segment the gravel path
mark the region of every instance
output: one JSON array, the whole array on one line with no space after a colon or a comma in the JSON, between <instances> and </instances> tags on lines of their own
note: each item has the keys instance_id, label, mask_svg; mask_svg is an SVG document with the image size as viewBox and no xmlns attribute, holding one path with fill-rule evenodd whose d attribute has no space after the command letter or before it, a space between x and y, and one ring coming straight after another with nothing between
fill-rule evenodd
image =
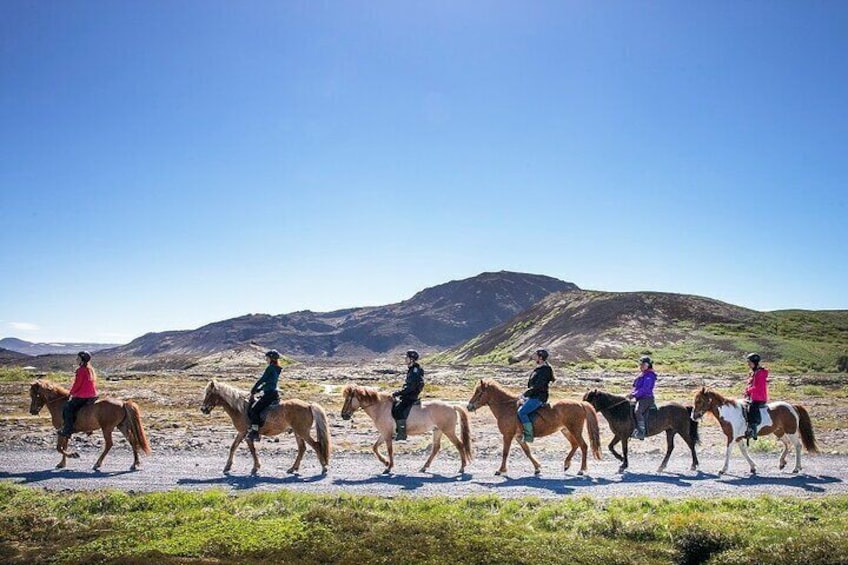
<instances>
[{"instance_id":1,"label":"gravel path","mask_svg":"<svg viewBox=\"0 0 848 565\"><path fill-rule=\"evenodd\" d=\"M239 449L231 475L221 474L227 450L212 455L195 451L162 451L143 459L142 470L130 472L131 456L126 448L116 447L108 456L100 473L90 470L99 452L93 447L80 448L81 458L68 460L68 469L55 470L59 455L47 449L36 450L5 446L0 449L0 480L55 490L83 491L108 488L139 492L182 489L195 491L214 488L237 492L269 491L283 488L300 492L336 494L340 493L388 496L438 496L495 495L509 498L527 496L550 498L566 495L586 495L605 497L644 495L675 498L698 497L748 496L758 494L808 496L848 493L848 455L803 455L804 471L798 475L778 471L776 454L752 454L760 472L754 477L748 475L746 462L737 453L732 457L729 474L720 478L716 473L724 461L716 452L700 454L703 472L688 472L688 456L675 454L669 464L669 472L656 474L659 457L632 457L630 472L620 475L615 472L619 463L605 452L603 461L590 461L590 477L581 477L561 471L561 458L539 454L544 469L540 477L533 476L532 467L520 452L514 451L509 458L510 470L506 476L493 476L501 460L492 453L481 453L469 466L465 475L457 476L458 462L457 456L446 449L439 455L428 473L417 472L425 458L424 454L396 450L395 474L383 476L380 464L371 454L342 451L334 454L328 475L322 476L313 452L307 451L299 475L287 475L286 471L293 459L293 451L259 452L263 466L258 476L250 477L251 460L245 449Z\"/></svg>"}]
</instances>

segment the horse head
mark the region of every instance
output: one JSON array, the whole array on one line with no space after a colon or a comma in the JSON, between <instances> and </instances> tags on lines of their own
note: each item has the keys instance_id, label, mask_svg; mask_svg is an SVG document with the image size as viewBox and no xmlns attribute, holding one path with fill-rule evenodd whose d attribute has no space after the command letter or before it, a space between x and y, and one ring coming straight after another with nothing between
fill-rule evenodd
<instances>
[{"instance_id":1,"label":"horse head","mask_svg":"<svg viewBox=\"0 0 848 565\"><path fill-rule=\"evenodd\" d=\"M593 405L596 409L598 407L594 404L597 402L599 395L597 388L584 394L582 400L589 403Z\"/></svg>"},{"instance_id":2,"label":"horse head","mask_svg":"<svg viewBox=\"0 0 848 565\"><path fill-rule=\"evenodd\" d=\"M216 390L217 384L216 379L212 379L208 384L205 390L204 400L200 409L203 414L210 414L213 408L219 404L220 396Z\"/></svg>"},{"instance_id":3,"label":"horse head","mask_svg":"<svg viewBox=\"0 0 848 565\"><path fill-rule=\"evenodd\" d=\"M694 399L694 405L691 416L693 421L698 421L707 412L713 409L717 400L714 392L703 387L697 392Z\"/></svg>"},{"instance_id":4,"label":"horse head","mask_svg":"<svg viewBox=\"0 0 848 565\"><path fill-rule=\"evenodd\" d=\"M31 404L29 411L31 415L37 415L46 402L43 384L41 380L36 380L31 384L30 389Z\"/></svg>"},{"instance_id":5,"label":"horse head","mask_svg":"<svg viewBox=\"0 0 848 565\"><path fill-rule=\"evenodd\" d=\"M472 396L467 405L467 410L471 412L475 411L479 407L487 405L489 398L489 390L492 385L487 379L481 379L477 385Z\"/></svg>"},{"instance_id":6,"label":"horse head","mask_svg":"<svg viewBox=\"0 0 848 565\"><path fill-rule=\"evenodd\" d=\"M342 419L347 420L351 419L354 412L361 406L357 392L357 386L349 384L343 388L343 393L345 400L341 412Z\"/></svg>"}]
</instances>

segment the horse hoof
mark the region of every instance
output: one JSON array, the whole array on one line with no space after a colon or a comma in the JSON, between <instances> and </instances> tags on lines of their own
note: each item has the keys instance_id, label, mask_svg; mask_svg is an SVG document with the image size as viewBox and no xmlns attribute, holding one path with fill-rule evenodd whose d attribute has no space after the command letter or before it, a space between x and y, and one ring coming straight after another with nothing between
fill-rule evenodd
<instances>
[{"instance_id":1,"label":"horse hoof","mask_svg":"<svg viewBox=\"0 0 848 565\"><path fill-rule=\"evenodd\" d=\"M382 473L383 475L387 475L391 474L391 469L387 468Z\"/></svg>"},{"instance_id":2,"label":"horse hoof","mask_svg":"<svg viewBox=\"0 0 848 565\"><path fill-rule=\"evenodd\" d=\"M95 466L92 467L92 470L95 471L99 471L100 469L100 467L95 465ZM131 470L133 469L131 466Z\"/></svg>"},{"instance_id":3,"label":"horse hoof","mask_svg":"<svg viewBox=\"0 0 848 565\"><path fill-rule=\"evenodd\" d=\"M750 471L750 475L752 475L752 476L757 474L757 470L755 469L751 469Z\"/></svg>"},{"instance_id":4,"label":"horse hoof","mask_svg":"<svg viewBox=\"0 0 848 565\"><path fill-rule=\"evenodd\" d=\"M58 469L60 469L65 468L66 464L62 463L58 464L57 464L55 468Z\"/></svg>"},{"instance_id":5,"label":"horse hoof","mask_svg":"<svg viewBox=\"0 0 848 565\"><path fill-rule=\"evenodd\" d=\"M578 476L582 476L586 473L585 472L584 470L580 470L577 474Z\"/></svg>"},{"instance_id":6,"label":"horse hoof","mask_svg":"<svg viewBox=\"0 0 848 565\"><path fill-rule=\"evenodd\" d=\"M718 476L722 476L726 471L725 470L721 470L717 472Z\"/></svg>"},{"instance_id":7,"label":"horse hoof","mask_svg":"<svg viewBox=\"0 0 848 565\"><path fill-rule=\"evenodd\" d=\"M800 468L796 468L798 469L793 469L792 473L794 474L798 474L800 470Z\"/></svg>"},{"instance_id":8,"label":"horse hoof","mask_svg":"<svg viewBox=\"0 0 848 565\"><path fill-rule=\"evenodd\" d=\"M69 458L73 458L75 459L80 457L79 453L75 452L67 454L67 455Z\"/></svg>"},{"instance_id":9,"label":"horse hoof","mask_svg":"<svg viewBox=\"0 0 848 565\"><path fill-rule=\"evenodd\" d=\"M779 469L782 470L786 467L786 463L784 462L783 462L779 464Z\"/></svg>"},{"instance_id":10,"label":"horse hoof","mask_svg":"<svg viewBox=\"0 0 848 565\"><path fill-rule=\"evenodd\" d=\"M291 467L285 472L288 474L297 474L298 469Z\"/></svg>"},{"instance_id":11,"label":"horse hoof","mask_svg":"<svg viewBox=\"0 0 848 565\"><path fill-rule=\"evenodd\" d=\"M662 466L657 469L657 473L663 473L665 471L665 467Z\"/></svg>"},{"instance_id":12,"label":"horse hoof","mask_svg":"<svg viewBox=\"0 0 848 565\"><path fill-rule=\"evenodd\" d=\"M254 468L253 470L252 468L250 475L252 476L256 476L258 473L258 469Z\"/></svg>"},{"instance_id":13,"label":"horse hoof","mask_svg":"<svg viewBox=\"0 0 848 565\"><path fill-rule=\"evenodd\" d=\"M422 467L419 471L420 473L424 473L427 472L427 467Z\"/></svg>"},{"instance_id":14,"label":"horse hoof","mask_svg":"<svg viewBox=\"0 0 848 565\"><path fill-rule=\"evenodd\" d=\"M493 474L496 476L498 476L502 475L502 471L497 471Z\"/></svg>"},{"instance_id":15,"label":"horse hoof","mask_svg":"<svg viewBox=\"0 0 848 565\"><path fill-rule=\"evenodd\" d=\"M136 471L140 469L140 465L133 465L130 467L130 471Z\"/></svg>"},{"instance_id":16,"label":"horse hoof","mask_svg":"<svg viewBox=\"0 0 848 565\"><path fill-rule=\"evenodd\" d=\"M325 475L329 472L328 471L327 467L322 467L321 471L321 475Z\"/></svg>"},{"instance_id":17,"label":"horse hoof","mask_svg":"<svg viewBox=\"0 0 848 565\"><path fill-rule=\"evenodd\" d=\"M537 476L539 476L541 473L541 469L535 469L534 471L534 475Z\"/></svg>"}]
</instances>

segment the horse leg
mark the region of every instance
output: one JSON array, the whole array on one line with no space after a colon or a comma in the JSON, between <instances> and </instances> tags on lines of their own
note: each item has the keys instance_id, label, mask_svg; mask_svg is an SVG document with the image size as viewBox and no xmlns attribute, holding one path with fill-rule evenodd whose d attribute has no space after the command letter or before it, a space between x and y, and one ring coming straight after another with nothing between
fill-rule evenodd
<instances>
[{"instance_id":1,"label":"horse leg","mask_svg":"<svg viewBox=\"0 0 848 565\"><path fill-rule=\"evenodd\" d=\"M732 438L729 438L727 442L725 457L724 465L718 473L719 477L720 476L727 472L728 469L730 456L733 444Z\"/></svg>"},{"instance_id":2,"label":"horse leg","mask_svg":"<svg viewBox=\"0 0 848 565\"><path fill-rule=\"evenodd\" d=\"M696 452L696 442L689 437L683 436L687 444L690 449L692 459L692 463L690 469L691 471L695 471L699 468L699 463Z\"/></svg>"},{"instance_id":3,"label":"horse leg","mask_svg":"<svg viewBox=\"0 0 848 565\"><path fill-rule=\"evenodd\" d=\"M783 450L780 456L779 461L779 468L780 470L784 469L787 463L787 457L791 443L788 438L786 433L778 438L783 445Z\"/></svg>"},{"instance_id":4,"label":"horse leg","mask_svg":"<svg viewBox=\"0 0 848 565\"><path fill-rule=\"evenodd\" d=\"M223 471L224 474L228 474L230 472L233 462L234 455L238 446L242 441L246 435L247 432L237 431L237 434L233 442L229 451L229 455Z\"/></svg>"},{"instance_id":5,"label":"horse leg","mask_svg":"<svg viewBox=\"0 0 848 565\"><path fill-rule=\"evenodd\" d=\"M795 452L795 466L792 473L796 473L800 472L801 468L801 451L802 445L797 433L795 434L785 434L785 436L789 436L790 441L794 444Z\"/></svg>"},{"instance_id":6,"label":"horse leg","mask_svg":"<svg viewBox=\"0 0 848 565\"><path fill-rule=\"evenodd\" d=\"M756 474L756 466L754 462L749 455L745 441L741 439L737 441L741 452L749 464L750 468L751 475Z\"/></svg>"},{"instance_id":7,"label":"horse leg","mask_svg":"<svg viewBox=\"0 0 848 565\"><path fill-rule=\"evenodd\" d=\"M614 447L620 440L617 434L609 444L608 448L615 458L620 461L624 461L623 456L616 451Z\"/></svg>"},{"instance_id":8,"label":"horse leg","mask_svg":"<svg viewBox=\"0 0 848 565\"><path fill-rule=\"evenodd\" d=\"M391 437L386 440L386 444L388 459L388 463L387 467L383 472L383 474L390 474L394 464L393 455L393 441Z\"/></svg>"},{"instance_id":9,"label":"horse leg","mask_svg":"<svg viewBox=\"0 0 848 565\"><path fill-rule=\"evenodd\" d=\"M249 449L254 461L254 466L251 471L251 475L256 475L258 472L261 466L255 446L254 441L248 438L247 442Z\"/></svg>"},{"instance_id":10,"label":"horse leg","mask_svg":"<svg viewBox=\"0 0 848 565\"><path fill-rule=\"evenodd\" d=\"M461 466L459 472L460 474L464 474L466 465L468 461L465 456L465 451L463 447L462 443L453 430L452 429L445 432L445 434L458 451L461 459Z\"/></svg>"},{"instance_id":11,"label":"horse leg","mask_svg":"<svg viewBox=\"0 0 848 565\"><path fill-rule=\"evenodd\" d=\"M669 459L673 451L674 447L674 437L676 432L673 430L666 430L667 450L664 458L657 471L659 473L663 473L667 465Z\"/></svg>"},{"instance_id":12,"label":"horse leg","mask_svg":"<svg viewBox=\"0 0 848 565\"><path fill-rule=\"evenodd\" d=\"M322 460L321 449L319 443L315 440L310 437L307 430L307 435L303 436L303 441L311 447L315 451L322 469L322 473L327 473L327 462ZM298 465L295 469L296 471L299 467L299 460ZM302 457L302 451L299 456ZM305 450L305 446L303 449Z\"/></svg>"},{"instance_id":13,"label":"horse leg","mask_svg":"<svg viewBox=\"0 0 848 565\"><path fill-rule=\"evenodd\" d=\"M377 440L372 446L372 450L378 459L385 467L389 467L389 461L383 457L379 450L379 446L385 441L381 435Z\"/></svg>"},{"instance_id":14,"label":"horse leg","mask_svg":"<svg viewBox=\"0 0 848 565\"><path fill-rule=\"evenodd\" d=\"M73 457L73 454L67 452L66 450L69 439L67 436L58 435L57 444L57 450L62 456L61 461L57 464L56 468L58 469L66 467L67 457Z\"/></svg>"},{"instance_id":15,"label":"horse leg","mask_svg":"<svg viewBox=\"0 0 848 565\"><path fill-rule=\"evenodd\" d=\"M436 455L439 451L441 447L440 443L441 441L442 431L436 428L433 435L433 441L430 455L419 472L426 472L431 463Z\"/></svg>"},{"instance_id":16,"label":"horse leg","mask_svg":"<svg viewBox=\"0 0 848 565\"><path fill-rule=\"evenodd\" d=\"M525 454L534 466L534 475L539 475L541 472L541 467L539 462L533 456L527 443L528 442L520 441L519 445Z\"/></svg>"},{"instance_id":17,"label":"horse leg","mask_svg":"<svg viewBox=\"0 0 848 565\"><path fill-rule=\"evenodd\" d=\"M112 434L113 428L103 428L104 442L104 447L102 452L96 462L93 469L98 471L106 455L111 449L113 445ZM137 463L138 463L136 454L136 460L130 470L135 470Z\"/></svg>"},{"instance_id":18,"label":"horse leg","mask_svg":"<svg viewBox=\"0 0 848 565\"><path fill-rule=\"evenodd\" d=\"M507 472L507 460L510 447L514 437L510 434L505 434L503 437L503 441L502 462L501 467L495 473L496 476L503 474Z\"/></svg>"},{"instance_id":19,"label":"horse leg","mask_svg":"<svg viewBox=\"0 0 848 565\"><path fill-rule=\"evenodd\" d=\"M286 472L289 474L296 473L299 469L300 464L305 452L306 448L306 442L299 435L295 434L295 438L297 446L298 451L294 462L290 468Z\"/></svg>"},{"instance_id":20,"label":"horse leg","mask_svg":"<svg viewBox=\"0 0 848 565\"><path fill-rule=\"evenodd\" d=\"M577 442L573 438L570 433L566 429L562 429L561 432L569 443L571 448L564 460L564 464L563 469L566 473L570 467L572 459L575 453L578 446Z\"/></svg>"}]
</instances>

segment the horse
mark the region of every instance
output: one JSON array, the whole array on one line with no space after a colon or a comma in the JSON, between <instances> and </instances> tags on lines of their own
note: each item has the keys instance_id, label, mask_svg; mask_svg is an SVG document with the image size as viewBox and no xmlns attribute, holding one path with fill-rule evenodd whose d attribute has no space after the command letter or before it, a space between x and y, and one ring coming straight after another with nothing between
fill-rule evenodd
<instances>
[{"instance_id":1,"label":"horse","mask_svg":"<svg viewBox=\"0 0 848 565\"><path fill-rule=\"evenodd\" d=\"M447 436L459 453L461 461L459 475L464 474L466 465L472 458L472 444L468 414L462 407L452 406L445 402L436 400L413 405L407 418L407 435L423 435L433 430L433 441L430 455L419 472L426 472L435 457L440 450L442 434ZM372 387L366 387L349 384L343 388L344 403L341 413L343 420L349 420L355 411L360 408L370 417L380 434L372 447L372 451L385 467L383 474L390 474L394 466L393 447L393 439L395 428L395 421L391 413L393 397ZM382 443L386 444L388 459L384 458L379 451L379 447ZM457 423L460 423L460 437L455 432Z\"/></svg>"},{"instance_id":2,"label":"horse","mask_svg":"<svg viewBox=\"0 0 848 565\"><path fill-rule=\"evenodd\" d=\"M330 438L326 414L323 408L316 403L310 403L297 399L289 399L272 406L266 411L267 416L259 431L263 436L274 436L287 431L293 431L297 445L298 452L294 463L286 472L290 474L298 472L307 444L316 452L321 468L321 473L326 474L330 456ZM246 437L250 426L247 414L249 399L248 393L213 379L206 386L201 412L209 415L214 407L219 406L229 415L237 432L229 452L229 456L223 470L224 475L229 473L233 463L234 454L238 446ZM253 440L248 438L247 443L254 462L250 475L256 475L261 467ZM310 437L310 431L314 421L316 429L316 441Z\"/></svg>"},{"instance_id":3,"label":"horse","mask_svg":"<svg viewBox=\"0 0 848 565\"><path fill-rule=\"evenodd\" d=\"M76 415L73 432L92 432L100 428L104 437L104 448L92 469L99 470L105 457L113 445L112 434L115 427L125 436L133 451L134 461L130 469L134 471L140 467L139 450L149 455L151 451L142 423L140 410L137 404L131 400L122 400L111 398L104 398L80 408ZM58 431L63 427L63 407L69 396L68 390L47 380L40 379L33 382L30 387L30 414L37 415L44 406L48 408L54 428ZM56 449L63 456L55 468L65 468L68 458L80 458L76 451L68 451L68 438L59 434Z\"/></svg>"},{"instance_id":4,"label":"horse","mask_svg":"<svg viewBox=\"0 0 848 565\"><path fill-rule=\"evenodd\" d=\"M786 466L790 445L795 447L795 466L792 473L798 473L801 469L801 444L811 455L819 452L816 443L809 414L803 406L790 404L786 402L770 402L761 411L762 420L757 431L758 437L772 433L783 443L784 448L779 460L779 470ZM704 387L695 394L692 420L698 420L708 411L717 419L727 440L724 467L717 473L721 475L727 472L733 442L737 443L741 452L749 464L751 474L756 474L756 465L748 454L744 439L747 426L743 411L743 402L726 398L715 391Z\"/></svg>"},{"instance_id":5,"label":"horse","mask_svg":"<svg viewBox=\"0 0 848 565\"><path fill-rule=\"evenodd\" d=\"M602 459L599 448L600 440L597 416L594 408L588 402L569 400L560 400L552 404L545 404L535 412L537 416L533 423L534 437L542 437L561 431L571 445L571 449L564 461L564 471L568 470L576 450L580 447L582 454L581 468L577 475L583 475L587 470L587 445L582 435L583 426L586 425L593 454L596 460ZM512 441L517 437L520 446L533 465L535 475L541 474L541 466L531 453L528 445L523 440L523 429L517 415L518 395L510 393L493 379L482 379L477 385L467 407L470 412L488 405L496 419L498 427L503 437L502 463L495 475L500 475L507 472L507 458Z\"/></svg>"},{"instance_id":6,"label":"horse","mask_svg":"<svg viewBox=\"0 0 848 565\"><path fill-rule=\"evenodd\" d=\"M674 448L674 434L679 434L690 448L692 459L690 470L695 471L699 464L695 447L699 443L698 422L691 419L692 407L673 402L659 405L656 410L649 410L647 417L647 435L652 436L666 431L667 450L664 458L658 469L659 474L664 471ZM635 420L629 400L625 397L594 389L583 396L583 400L589 403L605 417L615 437L608 446L610 451L621 463L618 472L622 473L629 467L628 452L628 442L635 427ZM620 441L622 445L622 455L618 453L614 447Z\"/></svg>"}]
</instances>

